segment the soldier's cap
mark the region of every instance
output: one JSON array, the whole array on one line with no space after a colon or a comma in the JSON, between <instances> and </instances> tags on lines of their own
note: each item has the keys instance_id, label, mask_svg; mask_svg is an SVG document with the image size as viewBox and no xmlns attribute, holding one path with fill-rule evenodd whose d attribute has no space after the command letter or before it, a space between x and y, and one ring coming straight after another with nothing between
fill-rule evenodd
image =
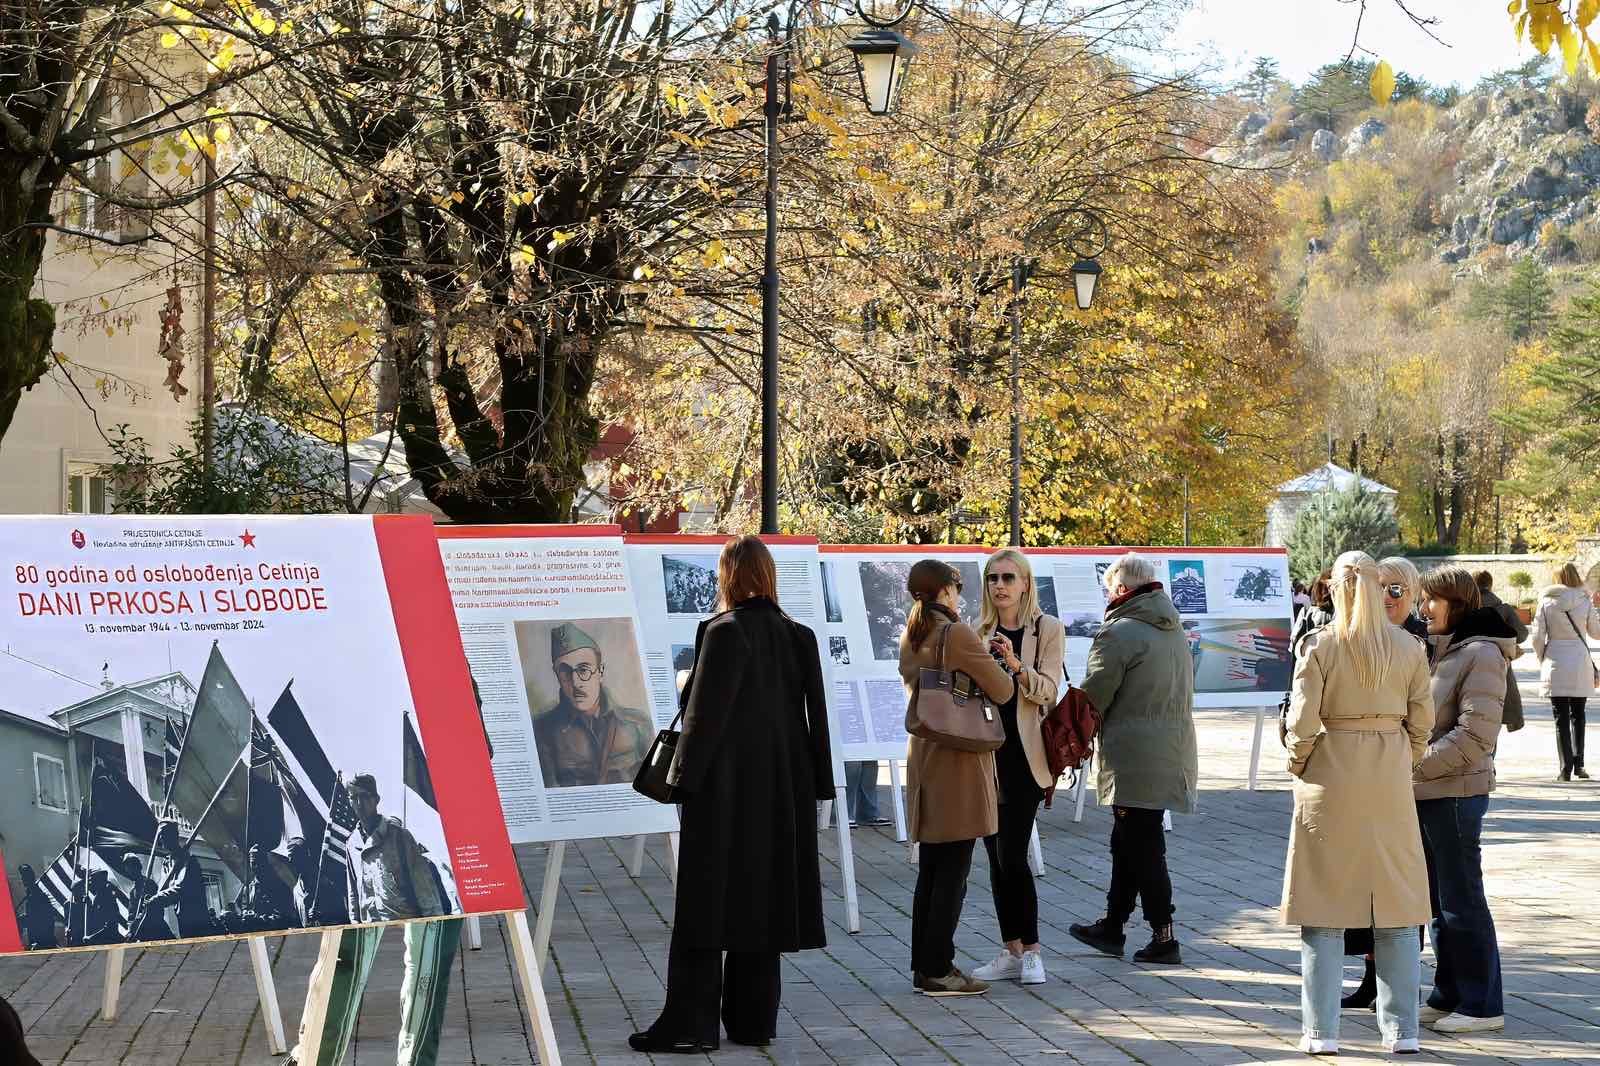
<instances>
[{"instance_id":1,"label":"soldier's cap","mask_svg":"<svg viewBox=\"0 0 1600 1066\"><path fill-rule=\"evenodd\" d=\"M305 839L301 836L291 836L286 842L286 848L292 848L298 845L303 847L305 844Z\"/></svg>"},{"instance_id":2,"label":"soldier's cap","mask_svg":"<svg viewBox=\"0 0 1600 1066\"><path fill-rule=\"evenodd\" d=\"M599 656L600 650L599 645L586 631L571 623L563 623L553 630L551 636L551 657L553 662L572 652L584 649L593 649Z\"/></svg>"},{"instance_id":3,"label":"soldier's cap","mask_svg":"<svg viewBox=\"0 0 1600 1066\"><path fill-rule=\"evenodd\" d=\"M350 791L363 791L376 796L380 795L376 783L375 776L370 773L358 773L351 778L347 786Z\"/></svg>"},{"instance_id":4,"label":"soldier's cap","mask_svg":"<svg viewBox=\"0 0 1600 1066\"><path fill-rule=\"evenodd\" d=\"M123 854L122 859L122 863L124 867L130 862L136 862L142 865L145 857L140 853L135 851L128 851Z\"/></svg>"}]
</instances>

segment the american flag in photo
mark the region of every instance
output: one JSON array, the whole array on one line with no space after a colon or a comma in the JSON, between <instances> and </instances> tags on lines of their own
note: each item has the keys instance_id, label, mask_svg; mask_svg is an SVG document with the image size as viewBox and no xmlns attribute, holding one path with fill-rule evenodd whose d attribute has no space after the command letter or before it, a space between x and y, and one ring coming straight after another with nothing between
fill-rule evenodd
<instances>
[{"instance_id":1,"label":"american flag in photo","mask_svg":"<svg viewBox=\"0 0 1600 1066\"><path fill-rule=\"evenodd\" d=\"M332 862L343 868L346 864L346 846L351 833L356 829L357 816L341 778L335 790L324 839L323 861L325 879L328 862Z\"/></svg>"},{"instance_id":2,"label":"american flag in photo","mask_svg":"<svg viewBox=\"0 0 1600 1066\"><path fill-rule=\"evenodd\" d=\"M97 870L105 870L110 876L109 884L117 905L120 918L119 929L124 938L128 935L131 921L129 896L121 883L122 877L91 851L81 871L77 862L78 842L75 837L39 878L39 884L57 916L64 925L68 924L68 910L71 900L72 884L81 872L85 875Z\"/></svg>"}]
</instances>

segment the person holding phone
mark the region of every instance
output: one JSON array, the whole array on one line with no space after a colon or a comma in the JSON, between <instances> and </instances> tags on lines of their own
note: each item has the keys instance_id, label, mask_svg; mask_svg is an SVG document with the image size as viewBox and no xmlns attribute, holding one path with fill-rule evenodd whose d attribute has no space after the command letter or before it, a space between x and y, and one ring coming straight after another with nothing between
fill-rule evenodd
<instances>
[{"instance_id":1,"label":"person holding phone","mask_svg":"<svg viewBox=\"0 0 1600 1066\"><path fill-rule=\"evenodd\" d=\"M1017 980L1024 984L1042 984L1047 980L1039 934L1037 891L1027 857L1038 808L1052 781L1040 725L1055 704L1065 645L1065 628L1059 620L1042 612L1030 563L1021 552L1006 548L992 555L985 566L980 632L992 656L1017 682L1012 698L998 707L1007 737L995 755L998 789L998 832L983 838L989 861L991 885L1004 948L994 961L974 970L973 976L984 981Z\"/></svg>"}]
</instances>

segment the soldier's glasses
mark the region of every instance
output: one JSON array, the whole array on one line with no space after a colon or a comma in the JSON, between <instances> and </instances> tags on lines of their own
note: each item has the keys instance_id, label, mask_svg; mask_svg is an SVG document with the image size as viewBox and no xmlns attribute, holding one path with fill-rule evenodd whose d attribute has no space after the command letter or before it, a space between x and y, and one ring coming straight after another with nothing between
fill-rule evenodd
<instances>
[{"instance_id":1,"label":"soldier's glasses","mask_svg":"<svg viewBox=\"0 0 1600 1066\"><path fill-rule=\"evenodd\" d=\"M571 681L575 676L578 681L586 682L598 673L598 668L583 663L576 668L563 664L556 667L556 673L559 680L564 682Z\"/></svg>"}]
</instances>

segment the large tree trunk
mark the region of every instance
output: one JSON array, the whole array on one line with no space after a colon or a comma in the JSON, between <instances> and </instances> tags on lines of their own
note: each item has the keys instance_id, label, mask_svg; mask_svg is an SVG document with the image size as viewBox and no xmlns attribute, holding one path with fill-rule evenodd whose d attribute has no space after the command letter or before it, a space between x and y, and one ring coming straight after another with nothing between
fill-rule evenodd
<instances>
[{"instance_id":1,"label":"large tree trunk","mask_svg":"<svg viewBox=\"0 0 1600 1066\"><path fill-rule=\"evenodd\" d=\"M0 164L0 442L9 428L22 395L40 381L49 368L56 312L48 301L31 296L44 255L46 231L37 224L48 221L48 197L24 189L24 167L14 158Z\"/></svg>"}]
</instances>

